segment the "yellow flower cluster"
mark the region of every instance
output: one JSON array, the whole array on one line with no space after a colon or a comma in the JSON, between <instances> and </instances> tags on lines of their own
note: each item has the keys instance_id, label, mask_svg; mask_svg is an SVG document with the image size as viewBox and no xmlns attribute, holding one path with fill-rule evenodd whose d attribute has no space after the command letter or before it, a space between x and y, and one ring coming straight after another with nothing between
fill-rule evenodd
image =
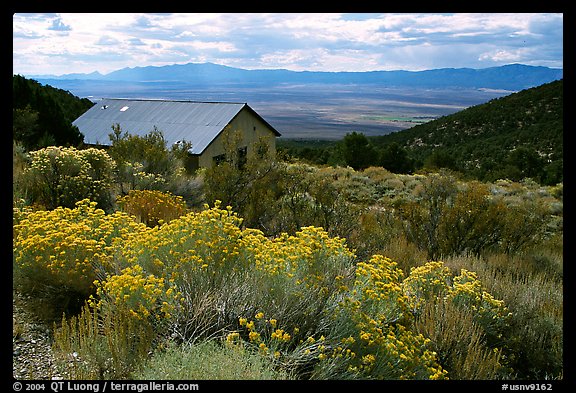
<instances>
[{"instance_id":1,"label":"yellow flower cluster","mask_svg":"<svg viewBox=\"0 0 576 393\"><path fill-rule=\"evenodd\" d=\"M375 254L368 262L358 262L356 270L356 276L353 288L340 304L339 313L336 317L342 330L340 334L344 337L317 347L319 352L320 370L341 369L357 378L398 379L438 379L446 377L446 371L439 365L436 354L428 348L429 342L424 336L415 334L403 325L410 321L409 304L402 287L403 273L391 259Z\"/></svg>"},{"instance_id":2,"label":"yellow flower cluster","mask_svg":"<svg viewBox=\"0 0 576 393\"><path fill-rule=\"evenodd\" d=\"M174 310L177 296L174 292L172 288L166 288L164 278L155 276L151 274L146 276L142 268L137 265L123 269L120 274L108 276L103 282L96 281L97 289L97 294L100 300L92 305L99 308L113 306L113 312L125 312L130 316L139 319L145 319L152 315L157 318L170 318L171 314Z\"/></svg>"},{"instance_id":3,"label":"yellow flower cluster","mask_svg":"<svg viewBox=\"0 0 576 393\"><path fill-rule=\"evenodd\" d=\"M191 278L199 275L210 276L212 281L224 277L232 271L247 268L246 263L242 264L242 260L239 256L240 250L240 240L242 231L239 227L242 221L230 208L220 210L218 202L214 208L204 210L198 213L191 212L153 229L126 245L121 252L127 266L139 264L148 272L174 280L178 283L184 284Z\"/></svg>"},{"instance_id":4,"label":"yellow flower cluster","mask_svg":"<svg viewBox=\"0 0 576 393\"><path fill-rule=\"evenodd\" d=\"M239 317L238 321L239 326L243 331L245 338L247 334L248 343L258 348L259 352L264 355L271 354L277 359L286 354L286 351L292 343L293 337L299 333L299 329L295 327L291 334L285 330L277 327L278 323L277 319L272 318L266 319L263 312L259 312L254 316L255 320L249 320L244 317ZM241 332L235 331L228 334L226 338L227 342L232 343L241 343Z\"/></svg>"},{"instance_id":5,"label":"yellow flower cluster","mask_svg":"<svg viewBox=\"0 0 576 393\"><path fill-rule=\"evenodd\" d=\"M146 226L137 223L129 216L120 212L108 215L102 210L96 208L96 203L86 199L76 203L76 207L72 209L60 207L50 211L23 211L18 218L18 223L14 225L13 242L13 258L16 277L24 277L37 282L41 281L45 285L70 289L86 296L94 292L93 282L99 272L112 271L112 256L117 246L136 234L146 231Z\"/></svg>"},{"instance_id":6,"label":"yellow flower cluster","mask_svg":"<svg viewBox=\"0 0 576 393\"><path fill-rule=\"evenodd\" d=\"M424 305L426 301L436 298L440 298L444 296L451 285L452 275L449 268L445 266L442 262L434 261L420 266L411 268L409 276L402 282L403 290L409 299L411 308L414 312L419 309Z\"/></svg>"},{"instance_id":7,"label":"yellow flower cluster","mask_svg":"<svg viewBox=\"0 0 576 393\"><path fill-rule=\"evenodd\" d=\"M452 287L448 291L446 298L453 301L460 306L467 307L477 312L477 319L486 331L498 334L497 330L501 327L506 324L511 315L507 307L505 306L504 301L495 299L491 294L483 290L481 283L478 279L476 273L465 269L461 269L460 275L454 278Z\"/></svg>"},{"instance_id":8,"label":"yellow flower cluster","mask_svg":"<svg viewBox=\"0 0 576 393\"><path fill-rule=\"evenodd\" d=\"M386 380L395 379L447 379L447 373L438 362L437 354L428 348L430 340L420 334L416 334L406 328L401 324L391 324L380 327L376 326L369 326L364 330L358 330L357 340L352 337L342 340L335 346L330 356L326 354L319 360L327 359L332 365L341 363L341 367L345 367L347 372L352 374L359 378L382 379Z\"/></svg>"},{"instance_id":9,"label":"yellow flower cluster","mask_svg":"<svg viewBox=\"0 0 576 393\"><path fill-rule=\"evenodd\" d=\"M297 286L301 286L305 289L315 288L326 294L333 289L341 291L348 290L343 283L344 275L351 269L354 253L346 247L344 239L330 237L324 229L310 226L304 228L292 236L284 233L272 240L266 238L259 230L245 230L242 234L242 248L247 252L248 258L253 259L253 267L269 276L282 276Z\"/></svg>"},{"instance_id":10,"label":"yellow flower cluster","mask_svg":"<svg viewBox=\"0 0 576 393\"><path fill-rule=\"evenodd\" d=\"M172 220L181 216L185 215L188 211L185 201L181 196L174 195L168 192L164 192L153 190L131 190L128 194L117 199L117 203L124 212L136 216L139 221L145 223L147 226L152 227Z\"/></svg>"},{"instance_id":11,"label":"yellow flower cluster","mask_svg":"<svg viewBox=\"0 0 576 393\"><path fill-rule=\"evenodd\" d=\"M396 322L408 317L407 299L402 290L401 281L404 273L398 268L396 263L390 259L380 255L375 255L367 262L358 262L354 287L349 296L345 298L344 305L357 316L356 322L361 324L361 327L368 326L380 326L390 323Z\"/></svg>"},{"instance_id":12,"label":"yellow flower cluster","mask_svg":"<svg viewBox=\"0 0 576 393\"><path fill-rule=\"evenodd\" d=\"M476 318L486 330L492 330L503 326L511 315L502 300L494 299L492 295L484 290L475 273L462 268L459 276L453 277L449 269L441 262L429 262L424 265L411 269L410 275L403 281L402 285L406 295L409 299L411 309L416 312L428 301L439 299L449 300L460 306L469 308L476 312Z\"/></svg>"}]
</instances>

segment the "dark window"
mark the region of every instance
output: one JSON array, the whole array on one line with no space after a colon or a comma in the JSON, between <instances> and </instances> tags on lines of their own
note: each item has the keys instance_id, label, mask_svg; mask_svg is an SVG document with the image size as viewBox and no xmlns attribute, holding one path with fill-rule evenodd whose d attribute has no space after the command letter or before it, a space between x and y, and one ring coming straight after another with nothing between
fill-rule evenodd
<instances>
[{"instance_id":1,"label":"dark window","mask_svg":"<svg viewBox=\"0 0 576 393\"><path fill-rule=\"evenodd\" d=\"M244 167L247 161L247 147L243 147L238 149L238 168L240 168L240 169Z\"/></svg>"},{"instance_id":2,"label":"dark window","mask_svg":"<svg viewBox=\"0 0 576 393\"><path fill-rule=\"evenodd\" d=\"M213 162L215 165L219 165L220 164L226 160L226 158L225 154L221 154L213 157Z\"/></svg>"}]
</instances>

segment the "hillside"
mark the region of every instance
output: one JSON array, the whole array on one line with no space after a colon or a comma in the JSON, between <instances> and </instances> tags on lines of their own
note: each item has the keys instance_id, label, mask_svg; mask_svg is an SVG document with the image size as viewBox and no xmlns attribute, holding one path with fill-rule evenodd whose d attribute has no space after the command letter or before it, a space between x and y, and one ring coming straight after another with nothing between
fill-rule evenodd
<instances>
[{"instance_id":1,"label":"hillside","mask_svg":"<svg viewBox=\"0 0 576 393\"><path fill-rule=\"evenodd\" d=\"M563 79L505 96L411 128L384 136L371 138L373 144L381 148L394 142L404 148L420 165L449 167L479 179L491 181L500 178L518 180L524 177L532 177L546 184L552 184L562 181L563 155Z\"/></svg>"},{"instance_id":2,"label":"hillside","mask_svg":"<svg viewBox=\"0 0 576 393\"><path fill-rule=\"evenodd\" d=\"M70 123L94 104L87 98L82 99L67 91L43 84L19 75L13 75L13 139L23 144L29 148L44 146L51 144L64 145L77 145L83 141L83 135Z\"/></svg>"}]
</instances>

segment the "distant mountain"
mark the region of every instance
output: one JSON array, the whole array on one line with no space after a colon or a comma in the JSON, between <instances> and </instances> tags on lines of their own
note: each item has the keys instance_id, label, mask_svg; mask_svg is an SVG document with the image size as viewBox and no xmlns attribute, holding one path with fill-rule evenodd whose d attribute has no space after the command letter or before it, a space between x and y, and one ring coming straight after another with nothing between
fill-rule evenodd
<instances>
[{"instance_id":1,"label":"distant mountain","mask_svg":"<svg viewBox=\"0 0 576 393\"><path fill-rule=\"evenodd\" d=\"M125 68L103 75L97 72L86 74L77 73L58 76L44 75L28 76L35 79L72 80L94 80L140 82L179 82L190 85L238 84L247 85L308 84L373 84L391 87L423 87L428 88L449 87L501 89L516 91L536 86L563 78L563 70L516 64L481 69L461 68L446 68L421 71L401 71L337 72L296 71L281 69L248 70L210 63L190 63L161 66L152 66Z\"/></svg>"},{"instance_id":2,"label":"distant mountain","mask_svg":"<svg viewBox=\"0 0 576 393\"><path fill-rule=\"evenodd\" d=\"M429 167L446 167L457 170L467 175L478 179L490 181L502 178L514 180L530 177L545 184L554 184L563 180L563 80L559 80L492 100L408 129L371 139L376 146L384 147L393 143L405 149L410 157Z\"/></svg>"}]
</instances>

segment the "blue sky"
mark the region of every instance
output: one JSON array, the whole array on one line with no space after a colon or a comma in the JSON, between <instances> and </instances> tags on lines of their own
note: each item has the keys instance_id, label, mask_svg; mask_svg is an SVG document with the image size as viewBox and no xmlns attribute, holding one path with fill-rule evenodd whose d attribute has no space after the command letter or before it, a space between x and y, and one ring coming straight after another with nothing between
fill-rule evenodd
<instances>
[{"instance_id":1,"label":"blue sky","mask_svg":"<svg viewBox=\"0 0 576 393\"><path fill-rule=\"evenodd\" d=\"M527 13L466 13L446 14L420 13L381 14L299 13L149 14L142 13L100 14L46 14L18 13L13 15L13 71L17 74L28 75L86 73L97 71L104 74L126 67L209 62L247 69L267 69L280 68L298 71L325 71L420 70L449 67L483 68L513 63L563 68L563 14Z\"/></svg>"}]
</instances>

